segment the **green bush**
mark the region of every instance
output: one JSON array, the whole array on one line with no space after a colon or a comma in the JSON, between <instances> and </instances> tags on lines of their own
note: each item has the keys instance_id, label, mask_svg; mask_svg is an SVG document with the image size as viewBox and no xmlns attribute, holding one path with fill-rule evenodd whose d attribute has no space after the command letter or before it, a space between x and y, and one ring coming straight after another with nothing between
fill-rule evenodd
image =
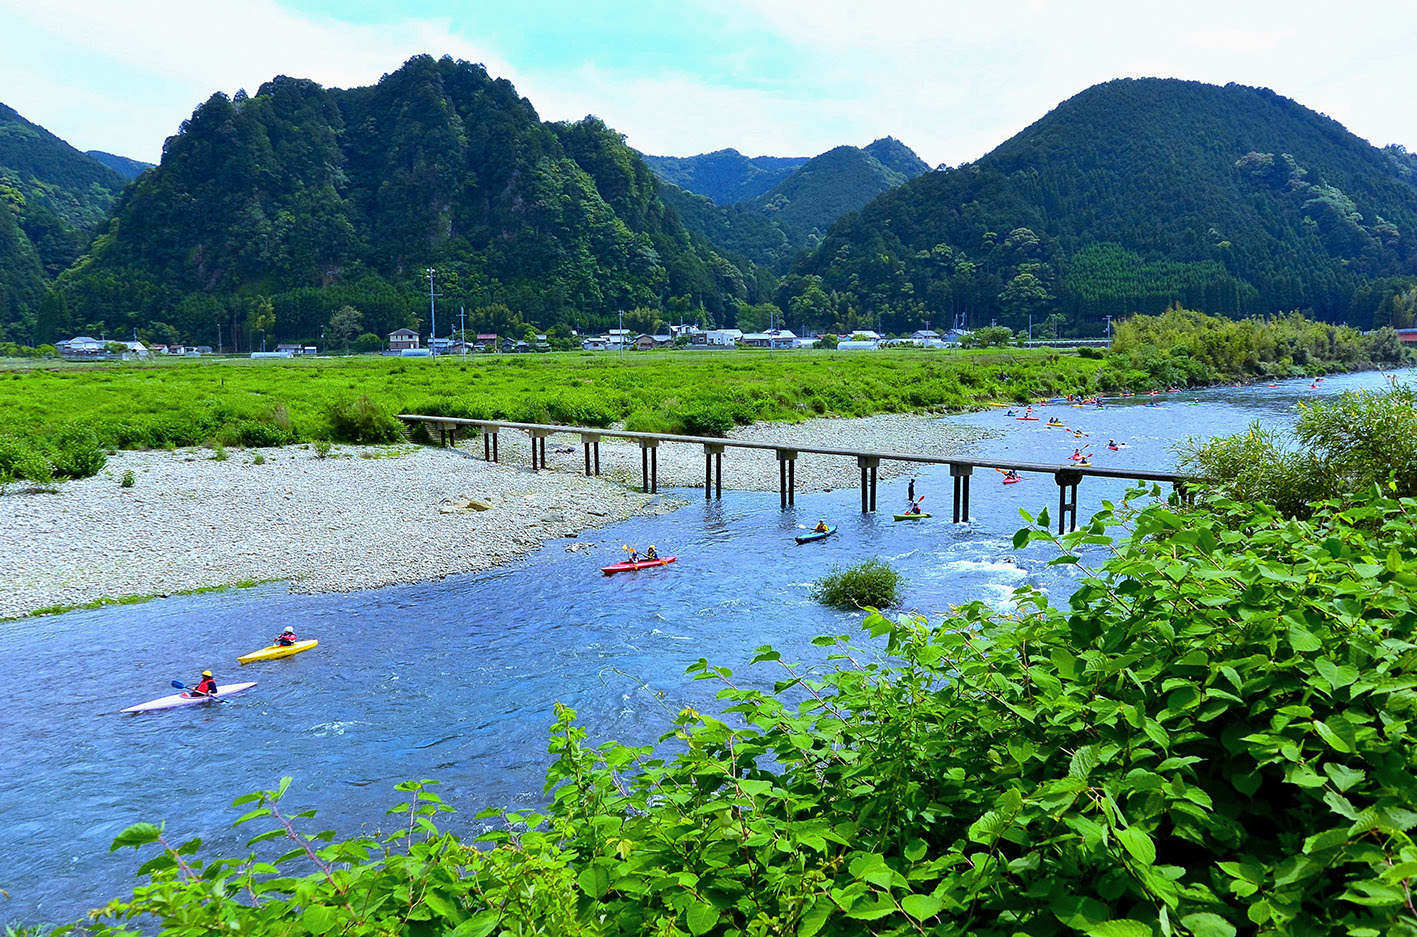
<instances>
[{"instance_id":1,"label":"green bush","mask_svg":"<svg viewBox=\"0 0 1417 937\"><path fill-rule=\"evenodd\" d=\"M383 340L376 334L367 332L361 334L355 338L352 344L353 350L360 353L369 353L381 351L384 346Z\"/></svg>"},{"instance_id":2,"label":"green bush","mask_svg":"<svg viewBox=\"0 0 1417 937\"><path fill-rule=\"evenodd\" d=\"M869 608L881 609L895 606L899 601L900 574L877 557L847 568L835 567L831 573L814 583L811 594L814 599L832 607L853 610Z\"/></svg>"},{"instance_id":3,"label":"green bush","mask_svg":"<svg viewBox=\"0 0 1417 937\"><path fill-rule=\"evenodd\" d=\"M50 451L50 460L53 465L55 476L61 478L83 478L93 476L102 470L107 464L107 454L92 431L74 429L62 432L55 439Z\"/></svg>"},{"instance_id":4,"label":"green bush","mask_svg":"<svg viewBox=\"0 0 1417 937\"><path fill-rule=\"evenodd\" d=\"M1307 517L1316 501L1363 494L1375 484L1388 487L1400 496L1417 496L1417 393L1401 385L1384 392L1348 391L1333 400L1301 404L1292 443L1256 421L1246 433L1206 440L1188 439L1177 447L1178 467L1215 491L1235 500L1267 502L1287 516Z\"/></svg>"},{"instance_id":5,"label":"green bush","mask_svg":"<svg viewBox=\"0 0 1417 937\"><path fill-rule=\"evenodd\" d=\"M227 450L224 444L218 440L212 442L211 447L212 453L209 460L220 461L226 461L229 457Z\"/></svg>"},{"instance_id":6,"label":"green bush","mask_svg":"<svg viewBox=\"0 0 1417 937\"><path fill-rule=\"evenodd\" d=\"M325 459L330 455L332 448L332 444L329 440L323 439L317 439L312 444L315 455L319 459Z\"/></svg>"},{"instance_id":7,"label":"green bush","mask_svg":"<svg viewBox=\"0 0 1417 937\"><path fill-rule=\"evenodd\" d=\"M330 425L333 438L342 442L367 444L393 442L403 437L403 424L383 407L366 395L341 399L326 405L325 415Z\"/></svg>"},{"instance_id":8,"label":"green bush","mask_svg":"<svg viewBox=\"0 0 1417 937\"><path fill-rule=\"evenodd\" d=\"M120 486L124 488L131 488L135 486L136 478L134 471L131 468L125 471L121 477Z\"/></svg>"}]
</instances>

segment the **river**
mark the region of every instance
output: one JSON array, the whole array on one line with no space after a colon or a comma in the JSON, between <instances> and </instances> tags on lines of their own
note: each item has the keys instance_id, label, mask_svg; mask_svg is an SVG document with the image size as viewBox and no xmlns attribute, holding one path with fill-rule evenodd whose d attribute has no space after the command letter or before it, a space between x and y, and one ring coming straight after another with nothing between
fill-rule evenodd
<instances>
[{"instance_id":1,"label":"river","mask_svg":"<svg viewBox=\"0 0 1417 937\"><path fill-rule=\"evenodd\" d=\"M234 797L294 776L288 804L319 809L318 827L349 833L378 824L403 778L440 778L442 796L460 810L443 820L448 829L476 831L475 811L487 806L526 806L540 802L553 702L576 707L594 740L654 741L681 705L711 706L712 685L685 678L684 668L701 657L737 668L768 642L792 659L821 660L810 639L825 633L856 633L859 616L827 610L809 599L810 584L832 566L879 554L903 572L906 608L932 614L972 598L1005 606L1014 587L1031 582L1061 601L1072 587L1068 569L1047 566L1047 548L1011 549L1020 509L1056 508L1057 487L1047 475L1006 487L987 470L973 476L971 524L948 524L951 482L945 466L915 476L933 520L893 524L890 513L904 503L906 479L882 484L878 515L861 515L857 490L798 494L796 510L779 511L776 493L725 492L723 501L705 504L701 489L673 492L691 503L677 511L582 534L597 548L570 554L561 539L507 568L430 583L337 595L297 595L275 585L75 612L0 624L6 705L0 720L0 890L0 922L63 922L130 890L139 861L130 850L109 855L110 840L130 822L163 822L178 841L201 835L210 853L234 854L254 829L231 830ZM947 419L998 430L1003 435L979 445L978 455L1057 463L1090 442L1099 466L1168 469L1177 439L1237 432L1256 419L1275 426L1292 423L1297 401L1386 383L1382 374L1333 376L1312 389L1307 380L1161 395L1158 409L1139 397L1095 409L1051 406L1044 410L1091 435L1081 439L990 411ZM166 693L173 678L191 683L208 666L221 682L260 681L230 703L132 716L116 710ZM240 667L234 658L263 645L287 623L320 642L318 649L289 659ZM679 556L672 567L605 578L597 572L625 542ZM1128 486L1089 478L1081 486L1080 519ZM791 536L820 517L841 525L836 537L796 547ZM1105 450L1109 437L1128 444L1117 453Z\"/></svg>"}]
</instances>

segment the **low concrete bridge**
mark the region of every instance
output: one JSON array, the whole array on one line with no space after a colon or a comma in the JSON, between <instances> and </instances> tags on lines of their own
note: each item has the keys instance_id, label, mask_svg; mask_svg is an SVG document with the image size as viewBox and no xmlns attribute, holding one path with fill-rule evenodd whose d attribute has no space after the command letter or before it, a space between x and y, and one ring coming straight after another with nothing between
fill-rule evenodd
<instances>
[{"instance_id":1,"label":"low concrete bridge","mask_svg":"<svg viewBox=\"0 0 1417 937\"><path fill-rule=\"evenodd\" d=\"M645 493L657 492L657 448L665 442L703 446L705 471L705 499L722 497L722 458L728 449L774 450L779 464L779 487L781 507L795 505L796 459L802 453L855 458L860 471L861 512L875 512L877 500L877 471L882 460L948 466L953 480L952 511L954 523L968 521L971 477L975 467L1052 475L1059 489L1058 532L1077 529L1078 486L1085 477L1156 481L1170 484L1184 496L1188 478L1176 472L950 457L936 457L902 453L866 452L828 447L783 446L778 444L709 437L652 433L550 424L536 424L400 413L398 418L412 425L422 424L438 432L441 446L456 442L459 432L474 428L483 438L485 459L499 462L498 437L501 430L527 433L530 437L533 471L546 466L546 439L555 434L579 435L584 449L585 475L600 475L599 447L602 437L636 440L641 448L642 486Z\"/></svg>"}]
</instances>

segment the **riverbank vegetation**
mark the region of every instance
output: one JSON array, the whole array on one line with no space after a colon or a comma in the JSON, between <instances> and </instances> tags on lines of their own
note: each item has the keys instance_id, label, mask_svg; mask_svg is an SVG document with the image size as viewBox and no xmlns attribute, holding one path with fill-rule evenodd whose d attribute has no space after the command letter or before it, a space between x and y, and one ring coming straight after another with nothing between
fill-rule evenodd
<instances>
[{"instance_id":1,"label":"riverbank vegetation","mask_svg":"<svg viewBox=\"0 0 1417 937\"><path fill-rule=\"evenodd\" d=\"M227 446L274 446L326 438L367 443L390 441L402 432L392 415L401 412L604 427L619 422L637 430L717 435L756 421L917 411L953 412L1093 387L1099 362L1042 350L943 353L918 350L866 354L737 352L649 353L618 357L591 353L428 359L369 358L213 361L20 368L0 372L0 434L23 442L81 430L108 448L155 448L221 443Z\"/></svg>"},{"instance_id":2,"label":"riverbank vegetation","mask_svg":"<svg viewBox=\"0 0 1417 937\"><path fill-rule=\"evenodd\" d=\"M747 423L903 412L957 412L1072 393L1083 395L1360 369L1405 363L1409 354L1390 328L1367 335L1295 315L1240 322L1174 309L1158 317L1138 316L1119 324L1113 350L1085 348L1067 355L1051 349L883 350L870 352L794 351L649 352L618 356L588 353L413 359L374 357L268 360L239 359L14 367L0 372L0 471L39 482L47 466L52 478L79 477L102 468L102 450L209 445L256 448L327 439L357 443L386 443L401 438L400 411L467 418L606 427L616 423L643 432L723 435Z\"/></svg>"},{"instance_id":3,"label":"riverbank vegetation","mask_svg":"<svg viewBox=\"0 0 1417 937\"><path fill-rule=\"evenodd\" d=\"M1080 564L1100 545L1109 559L1083 574L1064 608L1025 586L1008 614L974 602L941 619L868 617L866 646L851 647L845 635L817 639L835 650L836 667L804 669L764 646L754 664L777 670L775 692L752 690L741 676L701 660L690 671L719 684L725 714L681 710L664 736L673 754L589 739L572 711L558 706L544 813L503 814L477 846L434 825L446 806L425 783L410 783L382 832L343 840L331 833L308 834L286 786L237 800L261 853L211 860L179 831L138 824L113 844L144 849L146 883L104 910L91 933L238 933L675 934L1057 934L1234 936L1238 933L1417 933L1407 894L1416 871L1417 750L1410 745L1417 577L1402 557L1417 551L1417 503L1369 493L1341 511L1325 506L1307 520L1285 519L1269 507L1215 499L1202 510L1150 500L1138 510L1124 503L1073 535L1052 536L1045 515L1015 539L1056 547L1059 561ZM259 843L273 837L288 851L274 862Z\"/></svg>"},{"instance_id":4,"label":"riverbank vegetation","mask_svg":"<svg viewBox=\"0 0 1417 937\"><path fill-rule=\"evenodd\" d=\"M1322 323L1298 314L1235 320L1172 307L1160 316L1135 316L1118 323L1105 368L1099 378L1104 390L1133 390L1162 386L1189 386L1220 382L1362 370L1395 366L1409 361L1409 353L1393 329L1383 328L1366 335L1353 328Z\"/></svg>"},{"instance_id":5,"label":"riverbank vegetation","mask_svg":"<svg viewBox=\"0 0 1417 937\"><path fill-rule=\"evenodd\" d=\"M1330 401L1318 400L1299 404L1299 416L1291 437L1256 421L1246 433L1204 440L1190 439L1178 447L1178 468L1237 500L1268 502L1286 516L1308 517L1316 503L1327 499L1348 500L1378 486L1401 497L1417 497L1417 393L1407 386L1395 386L1385 392L1349 391Z\"/></svg>"}]
</instances>

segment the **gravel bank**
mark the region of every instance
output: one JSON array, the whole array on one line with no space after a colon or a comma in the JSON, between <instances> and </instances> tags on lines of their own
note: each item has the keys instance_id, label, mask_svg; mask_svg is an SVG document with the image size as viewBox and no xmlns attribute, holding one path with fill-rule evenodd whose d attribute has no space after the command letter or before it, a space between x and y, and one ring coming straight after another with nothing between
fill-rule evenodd
<instances>
[{"instance_id":1,"label":"gravel bank","mask_svg":"<svg viewBox=\"0 0 1417 937\"><path fill-rule=\"evenodd\" d=\"M1002 435L988 430L946 423L932 417L906 414L853 418L823 418L797 424L761 423L734 430L730 438L792 446L814 446L937 457L957 456L984 439ZM776 491L780 481L776 454L769 450L728 450L723 457L723 484L726 489ZM826 491L860 485L860 472L854 458L802 453L796 462L797 491ZM665 443L658 452L658 480L661 487L704 487L703 448L694 444ZM601 475L637 487L641 484L641 458L639 444L633 441L606 438L601 443ZM551 436L547 442L548 469L560 473L584 473L583 451L577 436ZM529 436L520 430L499 433L499 457L504 464L530 465ZM879 466L878 479L898 478L914 470L909 462L886 461ZM458 447L480 459L483 445L479 436L460 441Z\"/></svg>"},{"instance_id":2,"label":"gravel bank","mask_svg":"<svg viewBox=\"0 0 1417 937\"><path fill-rule=\"evenodd\" d=\"M585 479L579 439L553 436L548 442L549 471L532 475L527 434L505 431L500 441L501 464L483 463L480 439L464 441L455 449L337 447L327 460L302 447L231 452L227 461L213 461L208 450L118 453L99 476L63 484L57 493L20 493L15 485L0 501L7 522L0 526L0 618L126 596L158 595L254 580L291 580L297 592L336 592L423 581L495 567L553 540L641 514L671 511L679 501L640 494L640 451L634 442L605 440L601 448L602 479ZM941 456L957 454L989 433L920 416L899 415L856 419L824 419L796 425L761 424L736 431L735 439ZM729 451L724 458L724 488L775 491L779 471L772 451ZM796 467L798 491L828 490L860 483L854 459L802 454ZM691 444L665 444L659 451L660 488L703 486L703 449ZM910 473L909 463L886 462L881 479ZM128 469L136 475L135 487L123 489L118 482Z\"/></svg>"},{"instance_id":3,"label":"gravel bank","mask_svg":"<svg viewBox=\"0 0 1417 937\"><path fill-rule=\"evenodd\" d=\"M339 446L323 461L303 447L231 452L226 461L213 461L206 450L118 453L99 476L63 484L57 494L19 493L16 485L0 500L7 522L0 526L0 618L20 616L46 607L84 604L102 598L171 593L250 580L293 580L293 589L304 592L350 591L491 568L537 548L545 541L646 513L672 510L676 503L596 480L555 473L536 474L512 465L488 465L451 450L406 447L396 450ZM127 490L118 483L125 470L133 470L137 483ZM472 498L489 506L480 511L464 506ZM258 452L267 462L253 464Z\"/></svg>"}]
</instances>

